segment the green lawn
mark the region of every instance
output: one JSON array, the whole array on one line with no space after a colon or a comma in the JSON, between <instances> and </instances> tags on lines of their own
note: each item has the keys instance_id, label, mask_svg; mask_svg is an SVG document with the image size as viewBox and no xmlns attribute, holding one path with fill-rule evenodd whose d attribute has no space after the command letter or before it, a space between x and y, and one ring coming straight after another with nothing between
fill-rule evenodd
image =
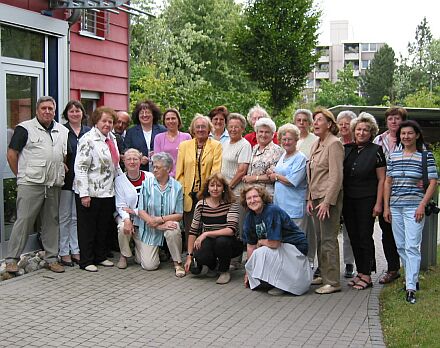
<instances>
[{"instance_id":1,"label":"green lawn","mask_svg":"<svg viewBox=\"0 0 440 348\"><path fill-rule=\"evenodd\" d=\"M440 347L440 266L438 265L425 272L421 273L420 282L421 289L417 293L417 303L413 305L409 304L405 301L405 291L402 290L403 286L403 280L401 279L389 285L385 286L380 296L381 310L381 320L384 337L387 347ZM440 247L437 252L437 259L440 260Z\"/></svg>"}]
</instances>

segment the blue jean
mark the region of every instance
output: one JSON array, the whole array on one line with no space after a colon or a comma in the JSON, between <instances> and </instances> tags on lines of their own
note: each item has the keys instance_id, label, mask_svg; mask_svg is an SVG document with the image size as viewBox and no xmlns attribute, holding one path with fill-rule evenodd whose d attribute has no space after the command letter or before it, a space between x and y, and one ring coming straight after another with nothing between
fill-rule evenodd
<instances>
[{"instance_id":1,"label":"blue jean","mask_svg":"<svg viewBox=\"0 0 440 348\"><path fill-rule=\"evenodd\" d=\"M418 207L391 207L392 225L392 229L398 252L403 264L405 270L406 284L406 290L416 290L416 284L418 280L421 258L421 254L420 249L422 237L422 231L424 226L425 218L420 222L416 222L415 217L415 212Z\"/></svg>"}]
</instances>

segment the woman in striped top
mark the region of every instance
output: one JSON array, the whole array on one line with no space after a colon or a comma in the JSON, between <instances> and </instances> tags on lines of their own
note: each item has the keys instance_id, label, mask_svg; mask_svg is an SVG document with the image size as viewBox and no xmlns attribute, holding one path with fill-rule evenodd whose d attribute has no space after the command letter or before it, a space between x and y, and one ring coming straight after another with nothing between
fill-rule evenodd
<instances>
[{"instance_id":1,"label":"woman in striped top","mask_svg":"<svg viewBox=\"0 0 440 348\"><path fill-rule=\"evenodd\" d=\"M402 144L402 149L392 153L387 164L387 171L384 189L384 219L392 224L392 229L398 252L404 266L406 277L406 301L412 304L416 302L415 293L418 287L418 276L421 258L420 248L425 218L425 208L435 191L438 177L435 162L431 152L427 152L427 173L429 184L425 191L420 183L423 178L423 172L422 155L424 151L424 142L420 127L415 121L405 121L400 124L397 134L397 145Z\"/></svg>"},{"instance_id":2,"label":"woman in striped top","mask_svg":"<svg viewBox=\"0 0 440 348\"><path fill-rule=\"evenodd\" d=\"M207 266L209 270L207 276L211 275L216 276L216 271L217 265L220 275L217 280L217 284L227 284L230 280L229 267L231 258L239 255L242 251L242 243L237 239L238 229L239 207L231 190L228 183L222 174L218 173L214 173L208 179L203 188L199 193L199 200L195 208L194 216L189 233L187 259L185 265L186 273L190 270L191 262L193 256L197 264L196 267L191 268L192 274L199 274L202 270L202 266Z\"/></svg>"}]
</instances>

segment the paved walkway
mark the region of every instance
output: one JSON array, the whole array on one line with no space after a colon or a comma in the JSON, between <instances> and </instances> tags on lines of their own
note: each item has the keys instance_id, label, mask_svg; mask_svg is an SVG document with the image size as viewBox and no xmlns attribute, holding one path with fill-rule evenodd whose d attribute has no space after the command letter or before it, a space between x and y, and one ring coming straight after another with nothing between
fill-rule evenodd
<instances>
[{"instance_id":1,"label":"paved walkway","mask_svg":"<svg viewBox=\"0 0 440 348\"><path fill-rule=\"evenodd\" d=\"M375 283L373 288L363 291L356 291L346 286L346 279L342 280L343 288L342 292L330 295L318 295L313 292L314 287L304 296L289 296L273 297L264 292L244 289L242 285L243 270L233 272L231 283L221 286L215 284L215 279L188 277L179 279L174 276L171 264L162 265L161 270L150 272L144 271L134 265L125 270L114 268L101 268L94 274L71 268L62 275L43 270L0 283L0 347L199 347L338 347L384 347L378 312L378 297L381 287L376 280L385 267L379 232L375 232L378 274L373 276Z\"/></svg>"}]
</instances>

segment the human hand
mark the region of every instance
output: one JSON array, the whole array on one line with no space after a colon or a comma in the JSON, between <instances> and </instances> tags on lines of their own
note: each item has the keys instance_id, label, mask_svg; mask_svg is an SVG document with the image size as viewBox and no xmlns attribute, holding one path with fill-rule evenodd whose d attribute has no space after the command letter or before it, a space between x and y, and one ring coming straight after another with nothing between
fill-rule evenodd
<instances>
[{"instance_id":1,"label":"human hand","mask_svg":"<svg viewBox=\"0 0 440 348\"><path fill-rule=\"evenodd\" d=\"M136 215L134 210L130 208L122 208L123 210L129 214L134 215Z\"/></svg>"},{"instance_id":2,"label":"human hand","mask_svg":"<svg viewBox=\"0 0 440 348\"><path fill-rule=\"evenodd\" d=\"M249 282L247 273L245 273L244 278L244 286L245 288L249 288Z\"/></svg>"},{"instance_id":3,"label":"human hand","mask_svg":"<svg viewBox=\"0 0 440 348\"><path fill-rule=\"evenodd\" d=\"M143 165L147 165L149 161L149 158L146 156L142 156L141 163Z\"/></svg>"},{"instance_id":4,"label":"human hand","mask_svg":"<svg viewBox=\"0 0 440 348\"><path fill-rule=\"evenodd\" d=\"M389 208L384 208L383 217L386 222L391 223L391 219L392 219L391 215L390 210Z\"/></svg>"},{"instance_id":5,"label":"human hand","mask_svg":"<svg viewBox=\"0 0 440 348\"><path fill-rule=\"evenodd\" d=\"M329 213L330 205L327 203L321 202L321 203L317 205L315 209L317 209L318 210L317 215L318 219L322 221L325 219L330 217L330 211Z\"/></svg>"},{"instance_id":6,"label":"human hand","mask_svg":"<svg viewBox=\"0 0 440 348\"><path fill-rule=\"evenodd\" d=\"M382 204L380 204L376 203L373 209L372 217L376 217L381 215L383 211Z\"/></svg>"},{"instance_id":7,"label":"human hand","mask_svg":"<svg viewBox=\"0 0 440 348\"><path fill-rule=\"evenodd\" d=\"M174 221L166 221L166 222L156 227L159 229L162 230L173 230L177 228L178 227L178 223Z\"/></svg>"},{"instance_id":8,"label":"human hand","mask_svg":"<svg viewBox=\"0 0 440 348\"><path fill-rule=\"evenodd\" d=\"M306 212L310 217L313 213L313 209L314 210L312 201L307 201L306 208Z\"/></svg>"},{"instance_id":9,"label":"human hand","mask_svg":"<svg viewBox=\"0 0 440 348\"><path fill-rule=\"evenodd\" d=\"M188 255L185 262L184 267L186 273L189 273L192 259L191 255Z\"/></svg>"},{"instance_id":10,"label":"human hand","mask_svg":"<svg viewBox=\"0 0 440 348\"><path fill-rule=\"evenodd\" d=\"M416 210L414 216L417 223L418 221L418 223L422 221L425 215L425 205L422 203L421 202Z\"/></svg>"},{"instance_id":11,"label":"human hand","mask_svg":"<svg viewBox=\"0 0 440 348\"><path fill-rule=\"evenodd\" d=\"M134 227L130 219L125 219L124 222L123 233L126 235L132 235L134 232Z\"/></svg>"},{"instance_id":12,"label":"human hand","mask_svg":"<svg viewBox=\"0 0 440 348\"><path fill-rule=\"evenodd\" d=\"M86 196L81 198L81 203L84 207L88 208L89 206L90 208L91 198L90 196Z\"/></svg>"},{"instance_id":13,"label":"human hand","mask_svg":"<svg viewBox=\"0 0 440 348\"><path fill-rule=\"evenodd\" d=\"M206 234L204 231L203 233L199 235L196 239L194 243L194 247L197 251L198 250L201 248L202 243L205 239L206 238Z\"/></svg>"}]
</instances>

